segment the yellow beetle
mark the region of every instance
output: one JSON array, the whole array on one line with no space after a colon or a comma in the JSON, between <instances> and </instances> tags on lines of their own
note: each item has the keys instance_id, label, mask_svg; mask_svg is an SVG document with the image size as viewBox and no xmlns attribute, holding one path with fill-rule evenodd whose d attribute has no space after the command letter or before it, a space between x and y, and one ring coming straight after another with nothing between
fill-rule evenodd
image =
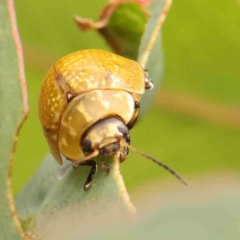
<instances>
[{"instance_id":1,"label":"yellow beetle","mask_svg":"<svg viewBox=\"0 0 240 240\"><path fill-rule=\"evenodd\" d=\"M49 71L43 83L40 94L39 101L39 114L45 136L48 142L51 152L60 165L62 161L61 153L76 166L81 165L88 165L93 167L84 185L86 191L91 184L93 177L97 170L97 164L94 159L97 155L110 156L118 154L120 163L124 161L128 154L129 148L136 151L162 166L179 178L180 178L174 171L146 154L142 153L130 146L130 138L129 131L134 125L138 116L140 104L139 105L140 96L146 91L144 90L153 88L152 81L148 79L146 72L139 63L107 51L91 49L92 50L82 50L68 55L57 62ZM103 159L102 166L107 173L110 166L106 166Z\"/></svg>"}]
</instances>

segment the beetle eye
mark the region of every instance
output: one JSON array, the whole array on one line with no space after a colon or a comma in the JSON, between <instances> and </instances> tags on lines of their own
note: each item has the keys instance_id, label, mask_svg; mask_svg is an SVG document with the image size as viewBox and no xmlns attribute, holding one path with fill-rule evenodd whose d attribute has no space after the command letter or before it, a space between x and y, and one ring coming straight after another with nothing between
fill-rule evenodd
<instances>
[{"instance_id":1,"label":"beetle eye","mask_svg":"<svg viewBox=\"0 0 240 240\"><path fill-rule=\"evenodd\" d=\"M93 152L92 148L92 144L91 140L87 139L83 142L83 144L82 145L84 153L92 153Z\"/></svg>"}]
</instances>

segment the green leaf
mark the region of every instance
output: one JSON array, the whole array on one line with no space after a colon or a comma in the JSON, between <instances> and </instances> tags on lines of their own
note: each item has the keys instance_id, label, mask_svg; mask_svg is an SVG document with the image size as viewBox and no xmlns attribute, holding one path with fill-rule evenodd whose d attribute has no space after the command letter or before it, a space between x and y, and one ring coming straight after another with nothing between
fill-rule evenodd
<instances>
[{"instance_id":1,"label":"green leaf","mask_svg":"<svg viewBox=\"0 0 240 240\"><path fill-rule=\"evenodd\" d=\"M238 176L234 181L233 173L222 173L218 177L214 176L203 175L198 179L198 183L192 179L195 188L188 191L180 191L175 189L170 185L165 186L157 184L150 190L145 188L141 189L141 193L134 198L141 198L139 206L142 210L140 217L134 223L121 223L112 227L111 231L105 231L104 227L100 227L88 233L88 239L165 239L170 240L181 239L194 239L198 240L207 239L215 239L219 240L234 239L239 239L240 235L239 220L240 213L239 204L240 196L239 192L240 188ZM77 237L81 237L79 231Z\"/></svg>"},{"instance_id":2,"label":"green leaf","mask_svg":"<svg viewBox=\"0 0 240 240\"><path fill-rule=\"evenodd\" d=\"M99 218L104 215L107 211L111 211L117 208L118 217L134 215L135 209L128 198L128 196L118 170L118 159L115 160L109 174L105 172L100 168L94 178L93 184L87 192L83 190L83 186L91 167L80 167L76 169L69 168L69 162L65 162L62 168L57 164L55 159L51 156L48 156L43 163L32 180L28 183L16 199L18 212L23 223L27 223L26 228L31 227L34 231L38 233L38 237L43 235L52 236L51 228L49 229L49 224L53 225L66 220L66 215L80 213L76 216L79 222L84 216L84 220L89 219L89 221L97 217Z\"/></svg>"},{"instance_id":3,"label":"green leaf","mask_svg":"<svg viewBox=\"0 0 240 240\"><path fill-rule=\"evenodd\" d=\"M136 3L125 3L119 5L112 15L106 27L99 30L99 31L110 45L117 54L124 56L131 59L136 60L138 55L138 50L143 32L144 32L145 26L147 22L147 15L145 11Z\"/></svg>"},{"instance_id":4,"label":"green leaf","mask_svg":"<svg viewBox=\"0 0 240 240\"><path fill-rule=\"evenodd\" d=\"M48 194L52 188L58 180L58 176L60 172L61 167L57 164L53 157L50 154L43 162L35 174L31 181L29 181L19 194L16 199L16 206L18 210L19 217L23 220L26 220L30 218L35 215L37 211L40 207Z\"/></svg>"},{"instance_id":5,"label":"green leaf","mask_svg":"<svg viewBox=\"0 0 240 240\"><path fill-rule=\"evenodd\" d=\"M13 204L11 202L11 212L8 198L12 199L12 193L10 179L11 175L11 167L17 140L17 134L26 116L28 110L23 66L21 47L16 25L14 6L12 0L5 1L0 1L0 14L1 18L0 25L0 57L1 61L0 68L0 77L1 81L0 88L0 130L1 134L0 143L1 147L0 170L0 230L2 239L21 239L20 231L22 227L14 225L17 221L17 217L15 213Z\"/></svg>"},{"instance_id":6,"label":"green leaf","mask_svg":"<svg viewBox=\"0 0 240 240\"><path fill-rule=\"evenodd\" d=\"M141 106L140 117L144 115L146 113L150 106L159 88L161 80L163 76L164 67L163 58L163 51L161 47L161 39L160 35L159 35L156 40L156 41L153 46L152 50L149 56L145 67L148 71L149 75L149 78L151 78L154 84L154 88L150 91L146 91L142 98L141 99ZM159 20L159 17L162 13L164 6L165 2L164 1L152 0L150 6L152 17L149 22L146 28L142 38L141 43L139 47L138 61L140 61L146 50L147 46L149 43L152 36L152 34Z\"/></svg>"}]
</instances>

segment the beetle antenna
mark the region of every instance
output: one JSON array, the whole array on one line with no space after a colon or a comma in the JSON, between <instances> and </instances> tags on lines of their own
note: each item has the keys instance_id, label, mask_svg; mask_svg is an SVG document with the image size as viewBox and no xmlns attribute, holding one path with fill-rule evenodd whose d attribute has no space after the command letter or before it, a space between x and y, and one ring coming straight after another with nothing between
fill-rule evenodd
<instances>
[{"instance_id":1,"label":"beetle antenna","mask_svg":"<svg viewBox=\"0 0 240 240\"><path fill-rule=\"evenodd\" d=\"M78 161L75 161L73 162L74 166L77 166L83 162L90 160L95 157L99 154L99 150L96 150L89 155L82 159Z\"/></svg>"},{"instance_id":2,"label":"beetle antenna","mask_svg":"<svg viewBox=\"0 0 240 240\"><path fill-rule=\"evenodd\" d=\"M186 186L188 186L187 182L183 180L183 178L179 175L172 169L168 166L161 162L149 155L143 152L142 152L139 150L124 142L121 142L121 146L130 149L135 152L141 155L155 163L162 167L173 175L179 180Z\"/></svg>"},{"instance_id":3,"label":"beetle antenna","mask_svg":"<svg viewBox=\"0 0 240 240\"><path fill-rule=\"evenodd\" d=\"M86 161L91 159L95 157L99 154L99 150L96 150L89 155L82 159L80 160L82 161Z\"/></svg>"}]
</instances>

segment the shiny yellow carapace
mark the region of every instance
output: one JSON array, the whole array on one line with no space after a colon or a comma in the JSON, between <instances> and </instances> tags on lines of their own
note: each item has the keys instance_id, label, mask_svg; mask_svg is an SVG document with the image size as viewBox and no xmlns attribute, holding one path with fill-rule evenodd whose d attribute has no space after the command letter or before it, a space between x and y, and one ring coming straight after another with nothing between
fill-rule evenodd
<instances>
[{"instance_id":1,"label":"shiny yellow carapace","mask_svg":"<svg viewBox=\"0 0 240 240\"><path fill-rule=\"evenodd\" d=\"M51 152L60 165L62 161L61 154L77 165L88 165L92 166L92 170L85 184L84 189L87 189L90 185L92 180L92 176L96 171L96 162L91 160L99 154L106 156L111 156L115 154L119 154L119 159L122 163L126 158L129 151L125 144L130 144L129 130L133 127L137 119L139 111L139 99L146 89L151 89L153 86L142 66L137 62L109 52L101 50L83 50L68 55L57 62L49 71L43 83L40 94L39 101L39 114L45 136L48 142ZM108 172L109 168L103 164L103 168Z\"/></svg>"}]
</instances>

